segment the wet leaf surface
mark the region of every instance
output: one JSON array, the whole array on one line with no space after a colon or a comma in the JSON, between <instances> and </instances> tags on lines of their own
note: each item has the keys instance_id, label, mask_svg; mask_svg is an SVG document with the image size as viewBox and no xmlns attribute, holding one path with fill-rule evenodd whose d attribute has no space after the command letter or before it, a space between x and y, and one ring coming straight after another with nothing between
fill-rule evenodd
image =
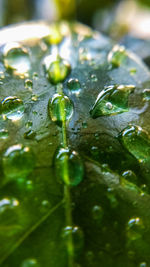
<instances>
[{"instance_id":1,"label":"wet leaf surface","mask_svg":"<svg viewBox=\"0 0 150 267\"><path fill-rule=\"evenodd\" d=\"M119 266L139 266L143 261L150 265L149 250L150 220L149 205L149 192L150 162L140 160L149 156L149 145L150 125L149 121L150 107L150 102L143 97L143 90L150 87L150 75L149 70L143 62L133 53L126 51L126 58L118 65L114 66L109 59L114 47L112 41L82 25L62 23L58 25L61 36L59 44L54 37L47 43L46 35L51 32L48 24L44 24L45 36L34 39L26 38L19 44L28 50L30 61L30 68L23 72L4 66L4 40L1 46L0 81L0 98L2 102L7 97L16 97L22 100L24 105L23 116L20 116L20 110L13 104L9 105L5 113L0 104L0 171L1 175L0 190L0 256L1 266L22 266L51 266L70 267L67 245L70 232L72 233L74 252L74 266ZM90 111L95 104L97 97L105 88L111 86L136 87L128 97L128 101L125 112L92 118ZM72 155L79 155L84 164L84 178L77 174L80 183L75 182L75 186L70 188L71 200L72 225L66 229L66 201L63 181L59 177L58 172L65 178L65 163L69 160L68 172L79 171ZM71 72L66 72L61 85L54 85L50 83L47 70L57 54L71 65ZM61 100L68 96L72 104L70 117L64 102L55 107L56 120L52 120L52 116L49 112L49 104L56 93L60 95ZM133 136L128 135L126 142L121 138L122 131L128 127L136 128L133 126L138 126L144 133L144 141L140 137L130 146ZM75 151L64 155L62 163L59 167L59 160L54 160L57 150L63 146L65 141L68 143L69 151ZM8 149L12 151L12 146L21 144L26 152L26 158L22 151L7 153ZM30 149L32 153L34 162L31 169L26 165ZM60 66L56 63L53 74L60 77ZM128 171L136 177L134 184L129 175L122 175ZM64 121L66 125L66 140L62 139ZM16 114L15 118L7 115L13 110ZM19 64L23 64L24 59L18 57ZM29 171L19 173L26 166ZM29 131L36 133L27 138ZM113 101L120 101L114 95ZM13 41L18 41L18 36L14 37ZM146 149L141 148L143 141ZM83 167L81 163L82 175L83 177ZM4 36L3 29L0 36ZM60 123L54 123L59 119Z\"/></svg>"}]
</instances>

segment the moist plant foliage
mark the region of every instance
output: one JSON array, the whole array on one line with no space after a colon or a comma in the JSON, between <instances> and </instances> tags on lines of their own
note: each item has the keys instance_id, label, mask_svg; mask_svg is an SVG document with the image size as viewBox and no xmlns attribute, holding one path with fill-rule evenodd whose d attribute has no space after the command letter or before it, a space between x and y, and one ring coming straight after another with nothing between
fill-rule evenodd
<instances>
[{"instance_id":1,"label":"moist plant foliage","mask_svg":"<svg viewBox=\"0 0 150 267\"><path fill-rule=\"evenodd\" d=\"M150 73L148 68L139 57L122 47L115 44L109 39L85 26L75 23L70 24L63 22L58 24L43 24L46 33L43 37L32 39L26 38L18 42L19 36L14 36L13 43L9 44L2 40L0 50L0 178L0 266L7 267L27 267L31 266L40 267L70 267L74 266L93 267L101 266L108 267L133 267L150 265L150 170L150 97L147 97L150 84ZM4 30L0 30L1 37ZM28 24L31 28L34 24Z\"/></svg>"}]
</instances>

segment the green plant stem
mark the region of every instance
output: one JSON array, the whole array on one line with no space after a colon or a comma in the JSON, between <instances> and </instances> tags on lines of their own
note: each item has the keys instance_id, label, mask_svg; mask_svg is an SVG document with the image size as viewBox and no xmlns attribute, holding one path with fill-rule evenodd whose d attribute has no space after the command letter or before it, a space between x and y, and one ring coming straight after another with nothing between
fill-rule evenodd
<instances>
[{"instance_id":1,"label":"green plant stem","mask_svg":"<svg viewBox=\"0 0 150 267\"><path fill-rule=\"evenodd\" d=\"M72 221L71 202L71 197L69 184L69 178L68 161L68 157L65 157L64 161L64 165L63 180L65 181L64 192L65 207L66 219L66 225L72 227ZM63 147L67 149L68 147L67 141L66 122L66 117L65 106L63 102L60 106L60 112L62 119L62 141ZM71 267L73 266L73 261L74 251L72 234L71 232L68 237L67 243L68 259L68 266ZM58 86L57 91L63 95L63 91L61 86Z\"/></svg>"}]
</instances>

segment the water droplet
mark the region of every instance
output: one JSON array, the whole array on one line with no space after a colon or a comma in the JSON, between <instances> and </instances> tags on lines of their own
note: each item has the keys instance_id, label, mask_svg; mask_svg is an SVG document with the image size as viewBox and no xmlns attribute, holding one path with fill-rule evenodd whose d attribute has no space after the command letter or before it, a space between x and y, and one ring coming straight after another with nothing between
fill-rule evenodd
<instances>
[{"instance_id":1,"label":"water droplet","mask_svg":"<svg viewBox=\"0 0 150 267\"><path fill-rule=\"evenodd\" d=\"M53 121L57 123L59 125L61 125L63 121L69 121L71 118L73 114L73 104L71 100L68 97L61 94L55 94L49 101L48 108L49 114L52 120Z\"/></svg>"},{"instance_id":2,"label":"water droplet","mask_svg":"<svg viewBox=\"0 0 150 267\"><path fill-rule=\"evenodd\" d=\"M60 44L63 38L63 34L62 36L61 31L59 26L60 25L54 24L50 26L50 34L44 38L44 42L49 45L55 44L54 45Z\"/></svg>"},{"instance_id":3,"label":"water droplet","mask_svg":"<svg viewBox=\"0 0 150 267\"><path fill-rule=\"evenodd\" d=\"M148 266L146 262L141 262L139 265L139 267L147 267Z\"/></svg>"},{"instance_id":4,"label":"water droplet","mask_svg":"<svg viewBox=\"0 0 150 267\"><path fill-rule=\"evenodd\" d=\"M127 235L129 239L129 241L133 241L138 239L141 238L142 234L143 236L144 228L145 230L142 220L138 217L134 217L136 218L132 218L128 221L127 228Z\"/></svg>"},{"instance_id":5,"label":"water droplet","mask_svg":"<svg viewBox=\"0 0 150 267\"><path fill-rule=\"evenodd\" d=\"M83 247L84 239L84 237L83 232L81 228L77 226L68 226L64 228L62 232L62 237L64 240L66 244L66 246L69 239L71 235L72 237L73 244L74 250L75 251L69 250L70 254L73 254L73 252L78 253L80 252Z\"/></svg>"},{"instance_id":6,"label":"water droplet","mask_svg":"<svg viewBox=\"0 0 150 267\"><path fill-rule=\"evenodd\" d=\"M141 188L142 192L141 194L143 197L146 193L147 195L149 190L147 185L146 184L142 184L140 188Z\"/></svg>"},{"instance_id":7,"label":"water droplet","mask_svg":"<svg viewBox=\"0 0 150 267\"><path fill-rule=\"evenodd\" d=\"M102 90L98 96L94 105L90 111L91 116L94 118L96 118L102 116L114 115L129 111L128 102L129 95L134 91L135 87L134 85L120 85L118 86L109 86L103 90Z\"/></svg>"},{"instance_id":8,"label":"water droplet","mask_svg":"<svg viewBox=\"0 0 150 267\"><path fill-rule=\"evenodd\" d=\"M118 201L116 197L115 193L114 193L112 188L108 188L107 192L107 196L110 202L110 204L112 208L116 208L118 205Z\"/></svg>"},{"instance_id":9,"label":"water droplet","mask_svg":"<svg viewBox=\"0 0 150 267\"><path fill-rule=\"evenodd\" d=\"M17 43L9 43L5 45L4 50L4 64L7 69L9 69L14 70L16 74L23 74L29 71L30 67L31 67L30 63L30 59L28 51L26 48L21 46Z\"/></svg>"},{"instance_id":10,"label":"water droplet","mask_svg":"<svg viewBox=\"0 0 150 267\"><path fill-rule=\"evenodd\" d=\"M6 177L10 179L19 178L24 178L28 176L32 171L35 165L35 162L34 157L29 147L23 147L23 146L19 144L9 147L6 151L2 159L3 170Z\"/></svg>"},{"instance_id":11,"label":"water droplet","mask_svg":"<svg viewBox=\"0 0 150 267\"><path fill-rule=\"evenodd\" d=\"M129 126L122 131L120 135L122 143L135 158L141 162L149 162L150 160L150 139L147 132L142 129L141 127L137 126L131 126L133 125Z\"/></svg>"},{"instance_id":12,"label":"water droplet","mask_svg":"<svg viewBox=\"0 0 150 267\"><path fill-rule=\"evenodd\" d=\"M113 67L118 67L125 61L127 57L127 53L124 47L123 46L115 45L111 51L109 52L108 57L108 62L112 64Z\"/></svg>"},{"instance_id":13,"label":"water droplet","mask_svg":"<svg viewBox=\"0 0 150 267\"><path fill-rule=\"evenodd\" d=\"M3 85L3 82L4 81L0 80L0 86Z\"/></svg>"},{"instance_id":14,"label":"water droplet","mask_svg":"<svg viewBox=\"0 0 150 267\"><path fill-rule=\"evenodd\" d=\"M33 186L33 181L31 180L27 180L26 183L26 187L28 190L32 190L34 185ZM23 182L24 182L23 178L22 181ZM21 179L20 180L21 182Z\"/></svg>"},{"instance_id":15,"label":"water droplet","mask_svg":"<svg viewBox=\"0 0 150 267\"><path fill-rule=\"evenodd\" d=\"M85 121L82 122L82 126L85 130L87 127L87 122Z\"/></svg>"},{"instance_id":16,"label":"water droplet","mask_svg":"<svg viewBox=\"0 0 150 267\"><path fill-rule=\"evenodd\" d=\"M33 94L31 98L32 101L36 102L38 99L38 95Z\"/></svg>"},{"instance_id":17,"label":"water droplet","mask_svg":"<svg viewBox=\"0 0 150 267\"><path fill-rule=\"evenodd\" d=\"M21 267L40 267L40 266L36 259L32 258L28 259L27 259L22 262Z\"/></svg>"},{"instance_id":18,"label":"water droplet","mask_svg":"<svg viewBox=\"0 0 150 267\"><path fill-rule=\"evenodd\" d=\"M126 179L130 182L135 183L137 183L137 177L133 171L129 170L126 170L128 171L124 171L122 174L122 177Z\"/></svg>"},{"instance_id":19,"label":"water droplet","mask_svg":"<svg viewBox=\"0 0 150 267\"><path fill-rule=\"evenodd\" d=\"M13 197L5 197L1 199L0 200L0 236L4 238L11 238L20 232L21 229L22 231L22 226L19 224L20 220L18 211L19 211L19 200Z\"/></svg>"},{"instance_id":20,"label":"water droplet","mask_svg":"<svg viewBox=\"0 0 150 267\"><path fill-rule=\"evenodd\" d=\"M1 80L5 78L5 73L2 71L0 71L0 80L3 81Z\"/></svg>"},{"instance_id":21,"label":"water droplet","mask_svg":"<svg viewBox=\"0 0 150 267\"><path fill-rule=\"evenodd\" d=\"M25 124L26 128L28 128L32 127L33 123L32 121L27 121Z\"/></svg>"},{"instance_id":22,"label":"water droplet","mask_svg":"<svg viewBox=\"0 0 150 267\"><path fill-rule=\"evenodd\" d=\"M24 133L24 138L27 139L34 139L36 135L36 131L35 133L34 131L30 129L29 131L28 129L28 131Z\"/></svg>"},{"instance_id":23,"label":"water droplet","mask_svg":"<svg viewBox=\"0 0 150 267\"><path fill-rule=\"evenodd\" d=\"M145 100L149 101L150 99L150 89L144 89L143 92L143 96L144 100Z\"/></svg>"},{"instance_id":24,"label":"water droplet","mask_svg":"<svg viewBox=\"0 0 150 267\"><path fill-rule=\"evenodd\" d=\"M101 206L97 205L95 205L92 210L92 215L93 219L99 223L101 223L103 216L103 210Z\"/></svg>"},{"instance_id":25,"label":"water droplet","mask_svg":"<svg viewBox=\"0 0 150 267\"><path fill-rule=\"evenodd\" d=\"M137 69L136 68L132 68L131 70L130 68L130 73L131 75L135 75L137 71Z\"/></svg>"},{"instance_id":26,"label":"water droplet","mask_svg":"<svg viewBox=\"0 0 150 267\"><path fill-rule=\"evenodd\" d=\"M13 209L13 208L18 206L19 205L19 201L17 199L13 198L4 198L0 200L0 213L2 213L8 210Z\"/></svg>"},{"instance_id":27,"label":"water droplet","mask_svg":"<svg viewBox=\"0 0 150 267\"><path fill-rule=\"evenodd\" d=\"M92 146L91 149L91 154L94 159L98 158L99 154L99 148L95 146Z\"/></svg>"},{"instance_id":28,"label":"water droplet","mask_svg":"<svg viewBox=\"0 0 150 267\"><path fill-rule=\"evenodd\" d=\"M67 78L71 71L71 67L68 61L65 60L59 57L57 59L51 62L49 68L47 70L48 77L49 79L52 84L57 84L62 82Z\"/></svg>"},{"instance_id":29,"label":"water droplet","mask_svg":"<svg viewBox=\"0 0 150 267\"><path fill-rule=\"evenodd\" d=\"M26 88L31 91L32 91L33 85L33 84L32 80L28 79L26 79L25 82L25 88Z\"/></svg>"},{"instance_id":30,"label":"water droplet","mask_svg":"<svg viewBox=\"0 0 150 267\"><path fill-rule=\"evenodd\" d=\"M60 148L57 152L55 158L55 165L56 175L60 180L64 181L64 183L68 185L75 186L79 184L83 180L84 172L84 168L82 160L79 155L76 151L72 151L67 148Z\"/></svg>"},{"instance_id":31,"label":"water droplet","mask_svg":"<svg viewBox=\"0 0 150 267\"><path fill-rule=\"evenodd\" d=\"M34 72L32 76L33 79L36 80L38 79L38 73L36 72Z\"/></svg>"},{"instance_id":32,"label":"water droplet","mask_svg":"<svg viewBox=\"0 0 150 267\"><path fill-rule=\"evenodd\" d=\"M83 47L80 47L79 50L79 61L80 59L81 63L84 63L84 61L87 61L91 60L91 56L87 48Z\"/></svg>"},{"instance_id":33,"label":"water droplet","mask_svg":"<svg viewBox=\"0 0 150 267\"><path fill-rule=\"evenodd\" d=\"M4 119L7 118L11 120L16 121L22 118L22 117L24 113L24 108L23 101L17 97L15 96L10 96L5 98L4 98L1 103L0 110L1 114L2 114Z\"/></svg>"},{"instance_id":34,"label":"water droplet","mask_svg":"<svg viewBox=\"0 0 150 267\"><path fill-rule=\"evenodd\" d=\"M91 81L93 82L97 82L98 80L96 74L91 74Z\"/></svg>"},{"instance_id":35,"label":"water droplet","mask_svg":"<svg viewBox=\"0 0 150 267\"><path fill-rule=\"evenodd\" d=\"M100 138L99 133L95 133L94 135L96 140L99 140L99 136Z\"/></svg>"},{"instance_id":36,"label":"water droplet","mask_svg":"<svg viewBox=\"0 0 150 267\"><path fill-rule=\"evenodd\" d=\"M72 91L70 92L78 93L76 94L80 93L81 89L81 85L78 79L74 78L73 78L69 79L69 81L67 83L68 88Z\"/></svg>"},{"instance_id":37,"label":"water droplet","mask_svg":"<svg viewBox=\"0 0 150 267\"><path fill-rule=\"evenodd\" d=\"M33 112L32 110L33 115L37 115L38 113L38 112L33 110Z\"/></svg>"},{"instance_id":38,"label":"water droplet","mask_svg":"<svg viewBox=\"0 0 150 267\"><path fill-rule=\"evenodd\" d=\"M105 107L106 105L106 109L111 110L113 109L113 106L111 102L106 102Z\"/></svg>"},{"instance_id":39,"label":"water droplet","mask_svg":"<svg viewBox=\"0 0 150 267\"><path fill-rule=\"evenodd\" d=\"M46 212L49 210L50 210L51 206L51 203L47 200L43 200L41 203L41 209L40 207L41 212L45 213Z\"/></svg>"},{"instance_id":40,"label":"water droplet","mask_svg":"<svg viewBox=\"0 0 150 267\"><path fill-rule=\"evenodd\" d=\"M4 139L4 140L8 138L9 134L8 136L8 130L2 129L0 129L0 140L3 139Z\"/></svg>"}]
</instances>

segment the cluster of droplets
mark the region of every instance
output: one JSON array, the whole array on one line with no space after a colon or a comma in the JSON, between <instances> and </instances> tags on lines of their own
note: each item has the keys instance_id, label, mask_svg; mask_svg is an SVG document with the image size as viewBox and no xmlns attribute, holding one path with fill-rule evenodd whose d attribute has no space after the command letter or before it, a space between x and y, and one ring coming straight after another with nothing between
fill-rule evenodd
<instances>
[{"instance_id":1,"label":"cluster of droplets","mask_svg":"<svg viewBox=\"0 0 150 267\"><path fill-rule=\"evenodd\" d=\"M56 85L57 91L48 102L48 112L50 117L53 122L62 127L63 138L62 142L64 146L56 151L55 160L56 171L59 177L68 185L77 185L82 181L83 177L83 164L77 152L69 149L66 143L66 132L64 134L64 130L66 131L66 126L72 118L74 110L73 104L71 100L70 100L68 96L64 95L62 87L60 83L66 79L70 73L71 67L69 63L65 64L63 60L58 57L59 59L50 63L50 67L47 69L48 77L51 83ZM78 91L80 87L80 82L76 79L70 79L68 82L68 88L73 91ZM70 177L67 179L65 179L65 176ZM67 169L67 173L65 175L66 169ZM66 166L67 163L67 167Z\"/></svg>"},{"instance_id":2,"label":"cluster of droplets","mask_svg":"<svg viewBox=\"0 0 150 267\"><path fill-rule=\"evenodd\" d=\"M35 165L35 161L34 156L30 148L22 145L23 144L16 144L11 146L4 152L2 160L3 173L5 178L5 182L7 182L16 179L23 179L27 177L33 170ZM9 42L3 46L3 57L2 57L4 65L7 71L20 78L25 79L24 86L26 89L32 92L33 85L33 81L28 78L31 68L31 63L30 52L28 48L19 43L15 42ZM1 100L0 107L0 115L3 120L9 120L13 122L18 121L22 119L25 113L25 105L22 99L16 96L8 96ZM0 129L0 140L5 140L9 137L9 133L7 129ZM30 129L24 133L24 139L32 139L35 137L36 133ZM5 78L0 75L1 79Z\"/></svg>"},{"instance_id":3,"label":"cluster of droplets","mask_svg":"<svg viewBox=\"0 0 150 267\"><path fill-rule=\"evenodd\" d=\"M57 55L53 61L48 57L48 65L45 66L48 80L56 86L57 90L48 103L48 112L52 121L62 128L62 147L58 148L55 154L54 161L55 169L57 178L64 183L66 187L76 186L82 182L84 174L84 167L81 157L77 151L72 150L68 147L66 135L66 126L72 118L74 111L74 107L72 101L64 94L60 83L64 82L71 72L71 66L69 62ZM94 105L90 111L92 118L96 118L102 116L114 115L129 111L129 106L128 102L130 94L134 91L135 85L115 85L104 88L98 96ZM33 171L35 164L34 157L29 147L24 147L20 144L9 147L4 154L2 162L4 174L8 180L27 177ZM119 137L124 147L141 163L150 164L150 142L148 134L139 126L130 125L120 133ZM24 47L14 43L4 47L4 64L6 68L22 78L27 76L31 66L29 51ZM14 121L21 119L25 110L23 101L19 98L15 96L9 96L2 100L0 106L0 114L4 120L8 119ZM126 229L126 233L129 246L132 246L133 242L141 238L144 231L144 226L142 220L138 217L129 219ZM81 250L84 238L82 230L77 226L68 225L63 230L62 236L65 241L67 246L71 239L73 239L73 243L76 251ZM116 45L108 55L108 61L112 67L116 68L126 61L127 54L124 48ZM51 34L45 38L44 42L48 45L51 44L57 45L61 42L63 38L57 26L51 27ZM71 93L78 95L81 90L81 84L77 78L70 78L67 83L67 87ZM0 201L0 212L6 211L4 209L15 207L19 205L18 200L6 198ZM103 208L99 205L95 205L92 210L92 217L95 222L101 223L103 216ZM130 169L122 173L122 178L136 184L137 179L136 175ZM87 49L80 48L79 57L82 62L91 59ZM22 267L29 266L39 266L35 259L27 259L22 263ZM33 139L36 133L30 129L23 134L25 139ZM24 85L26 89L32 92L33 86L33 81L27 78ZM113 196L112 192L108 192L108 197L113 208L118 205L116 200ZM143 100L150 101L150 89L143 90ZM0 139L7 139L8 135L8 131L4 129L0 131ZM93 73L90 80L97 82L97 78ZM73 256L74 250L70 245L69 252ZM28 122L26 126L28 128L32 127L32 122ZM141 262L139 266L142 267L147 266L145 262ZM37 74L35 73L32 78L37 80ZM37 98L33 95L32 100L37 102ZM85 121L83 128L88 127ZM95 146L92 151L96 151Z\"/></svg>"},{"instance_id":4,"label":"cluster of droplets","mask_svg":"<svg viewBox=\"0 0 150 267\"><path fill-rule=\"evenodd\" d=\"M71 71L71 67L70 63L63 59L58 55L53 61L49 55L46 59L45 67L49 81L56 86L56 93L49 99L48 106L48 112L51 119L54 122L62 129L62 145L56 151L54 157L54 163L56 176L60 181L64 183L65 187L64 195L66 204L66 226L63 230L62 236L66 245L69 258L69 266L72 266L73 262L74 255L78 253L78 250L81 250L83 243L83 233L81 229L77 226L73 226L72 222L71 205L70 186L76 186L82 182L84 174L84 168L82 160L80 156L77 152L73 150L68 147L67 134L67 126L73 115L74 111L74 107L72 102L67 95L64 95L63 90L61 83L68 77ZM75 93L79 93L81 85L77 79L69 79L67 85L71 92Z\"/></svg>"}]
</instances>

